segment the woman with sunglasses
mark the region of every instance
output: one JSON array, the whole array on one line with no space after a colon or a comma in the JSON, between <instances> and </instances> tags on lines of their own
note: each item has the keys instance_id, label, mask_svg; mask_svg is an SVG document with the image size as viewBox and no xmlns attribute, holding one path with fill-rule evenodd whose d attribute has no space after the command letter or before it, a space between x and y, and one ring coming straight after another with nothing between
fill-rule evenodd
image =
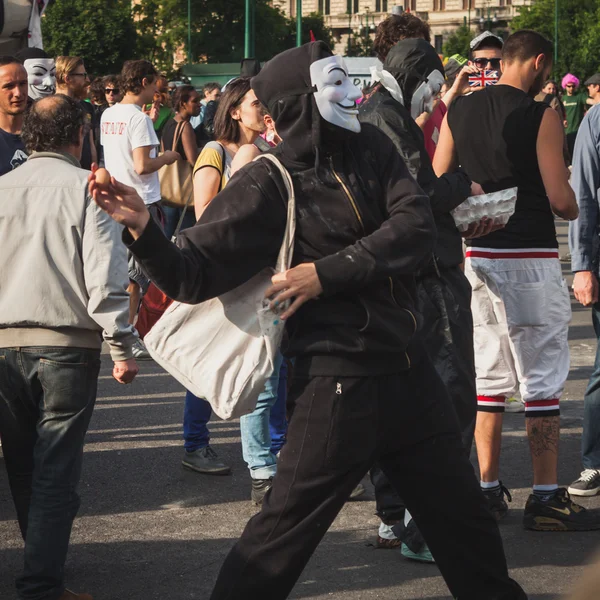
<instances>
[{"instance_id":1,"label":"woman with sunglasses","mask_svg":"<svg viewBox=\"0 0 600 600\"><path fill-rule=\"evenodd\" d=\"M233 159L241 147L246 144L252 144L265 129L262 107L250 85L250 77L240 77L230 82L220 100L214 120L215 141L207 142L195 163L193 179L195 215L198 220L206 208L226 185L231 177L231 167ZM223 475L230 473L230 467L222 462L210 445L210 437L207 425L211 415L211 408L207 401L194 395L188 391L185 400L183 429L185 453L182 462L184 467L204 474ZM267 481L271 475L266 474L260 477ZM268 467L274 472L275 457L273 457L273 465ZM276 386L273 392L276 396L277 391Z\"/></svg>"}]
</instances>

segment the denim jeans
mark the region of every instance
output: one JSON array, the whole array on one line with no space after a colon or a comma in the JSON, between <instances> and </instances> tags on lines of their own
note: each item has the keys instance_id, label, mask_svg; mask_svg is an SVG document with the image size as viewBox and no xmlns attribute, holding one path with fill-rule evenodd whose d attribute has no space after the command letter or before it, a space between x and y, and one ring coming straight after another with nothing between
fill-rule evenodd
<instances>
[{"instance_id":1,"label":"denim jeans","mask_svg":"<svg viewBox=\"0 0 600 600\"><path fill-rule=\"evenodd\" d=\"M270 423L271 454L277 455L285 443L287 434L287 416L286 412L287 396L288 371L287 362L283 359L279 374L279 381L277 399L270 411Z\"/></svg>"},{"instance_id":2,"label":"denim jeans","mask_svg":"<svg viewBox=\"0 0 600 600\"><path fill-rule=\"evenodd\" d=\"M81 504L76 488L80 477L84 439L95 403L101 352L91 349L48 347L22 348L0 348L0 434L8 477L22 535L25 541L24 572L17 580L18 597L23 600L56 600L64 591L63 572L73 521Z\"/></svg>"},{"instance_id":3,"label":"denim jeans","mask_svg":"<svg viewBox=\"0 0 600 600\"><path fill-rule=\"evenodd\" d=\"M582 444L582 461L584 469L600 469L600 345L597 349L593 373L590 378L584 397L584 414ZM599 344L600 344L600 302L593 305L592 310L592 319L594 328Z\"/></svg>"},{"instance_id":4,"label":"denim jeans","mask_svg":"<svg viewBox=\"0 0 600 600\"><path fill-rule=\"evenodd\" d=\"M240 423L243 457L249 468L252 479L267 479L275 475L277 459L271 448L270 416L272 407L277 403L280 378L280 372L283 356L278 352L273 373L267 381L264 390L259 396L256 408L253 413L240 417Z\"/></svg>"},{"instance_id":5,"label":"denim jeans","mask_svg":"<svg viewBox=\"0 0 600 600\"><path fill-rule=\"evenodd\" d=\"M183 209L165 205L161 203L161 207L164 215L164 232L168 239L171 239L175 231ZM196 221L192 203L192 208L187 210L182 225L180 232L194 225Z\"/></svg>"},{"instance_id":6,"label":"denim jeans","mask_svg":"<svg viewBox=\"0 0 600 600\"><path fill-rule=\"evenodd\" d=\"M193 393L187 390L185 398L183 427L184 445L186 451L191 452L201 449L209 445L210 440L210 436L207 424L210 419L212 412L211 406L205 399L196 397Z\"/></svg>"}]
</instances>

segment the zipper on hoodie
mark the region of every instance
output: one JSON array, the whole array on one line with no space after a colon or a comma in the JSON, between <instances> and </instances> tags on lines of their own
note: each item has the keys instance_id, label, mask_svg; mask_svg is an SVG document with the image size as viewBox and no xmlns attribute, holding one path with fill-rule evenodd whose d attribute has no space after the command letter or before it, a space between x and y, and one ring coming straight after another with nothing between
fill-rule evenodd
<instances>
[{"instance_id":1,"label":"zipper on hoodie","mask_svg":"<svg viewBox=\"0 0 600 600\"><path fill-rule=\"evenodd\" d=\"M363 233L365 233L364 223L361 216L356 203L350 192L345 184L334 168L333 165L333 161L331 161L331 168L334 176L342 188L346 196L350 203L353 210L362 229Z\"/></svg>"},{"instance_id":2,"label":"zipper on hoodie","mask_svg":"<svg viewBox=\"0 0 600 600\"><path fill-rule=\"evenodd\" d=\"M361 216L355 201L349 190L333 166L333 161L330 159L330 166L335 178L342 188L345 195L349 201L364 233L365 233L364 223ZM393 286L393 281L391 277L389 277L390 287L390 291L392 299L397 306L408 313L411 317L413 322L413 335L417 329L417 322L415 316L410 310L400 306L395 297ZM406 360L407 358L409 369L411 365L410 358L405 351Z\"/></svg>"}]
</instances>

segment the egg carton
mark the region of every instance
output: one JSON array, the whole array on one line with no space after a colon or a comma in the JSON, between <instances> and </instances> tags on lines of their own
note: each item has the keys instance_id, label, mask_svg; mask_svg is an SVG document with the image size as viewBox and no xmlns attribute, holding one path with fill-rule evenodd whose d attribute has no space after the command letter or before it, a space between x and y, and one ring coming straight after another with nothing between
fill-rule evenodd
<instances>
[{"instance_id":1,"label":"egg carton","mask_svg":"<svg viewBox=\"0 0 600 600\"><path fill-rule=\"evenodd\" d=\"M493 220L494 225L505 225L514 213L516 203L518 188L515 187L495 192L474 196L468 198L451 212L458 230L462 232L468 229L471 224L477 223L486 218Z\"/></svg>"}]
</instances>

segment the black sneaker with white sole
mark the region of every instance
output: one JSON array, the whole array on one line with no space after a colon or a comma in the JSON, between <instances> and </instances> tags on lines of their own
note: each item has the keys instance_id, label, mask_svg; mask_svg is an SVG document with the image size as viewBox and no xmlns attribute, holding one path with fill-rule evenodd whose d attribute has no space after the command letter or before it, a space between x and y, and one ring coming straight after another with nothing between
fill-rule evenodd
<instances>
[{"instance_id":1,"label":"black sneaker with white sole","mask_svg":"<svg viewBox=\"0 0 600 600\"><path fill-rule=\"evenodd\" d=\"M600 529L600 515L595 511L589 511L573 502L565 488L559 488L554 497L545 502L534 495L530 495L525 508L523 520L523 528L538 531L587 531Z\"/></svg>"},{"instance_id":2,"label":"black sneaker with white sole","mask_svg":"<svg viewBox=\"0 0 600 600\"><path fill-rule=\"evenodd\" d=\"M600 492L600 470L590 469L586 469L581 473L579 478L572 483L568 488L569 494L579 496L594 496Z\"/></svg>"}]
</instances>

